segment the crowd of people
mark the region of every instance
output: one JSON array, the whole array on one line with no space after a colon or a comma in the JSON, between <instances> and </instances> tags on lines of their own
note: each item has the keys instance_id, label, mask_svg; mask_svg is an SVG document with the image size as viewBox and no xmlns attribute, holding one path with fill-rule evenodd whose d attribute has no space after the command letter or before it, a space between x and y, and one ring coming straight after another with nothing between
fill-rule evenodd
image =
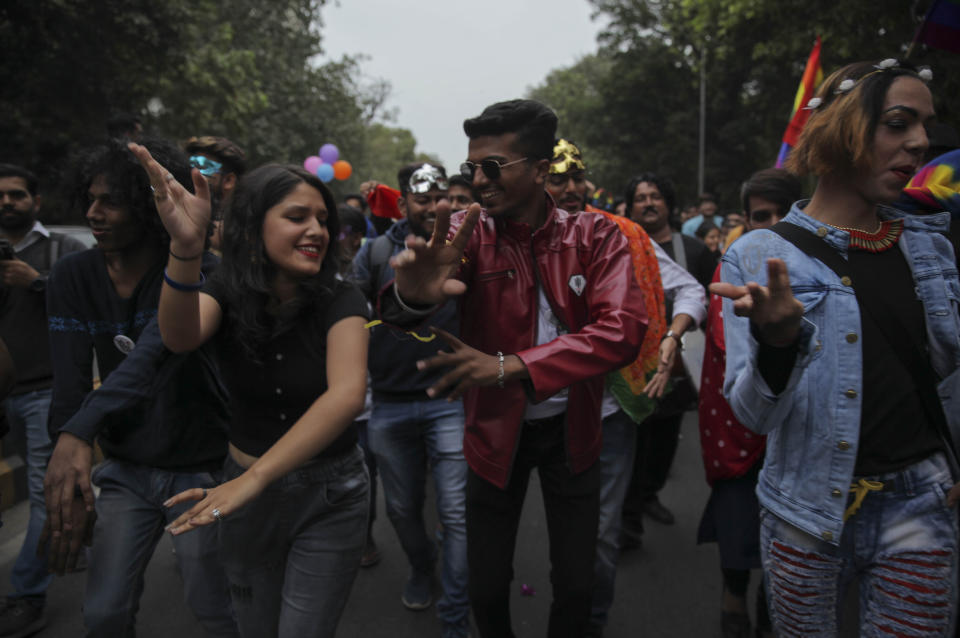
<instances>
[{"instance_id":1,"label":"crowd of people","mask_svg":"<svg viewBox=\"0 0 960 638\"><path fill-rule=\"evenodd\" d=\"M95 248L42 226L37 179L23 166L0 164L0 381L8 425L26 433L30 519L0 615L0 636L32 636L46 625L44 605L52 574L86 568L83 619L87 636L133 636L147 566L164 531L172 535L186 602L209 636L334 636L357 573L381 560L373 530L378 488L410 569L399 600L414 612L434 606L443 638L511 637L510 597L518 527L531 473L536 468L544 504L552 589L548 637L602 637L614 599L618 556L642 545L644 518L671 526L675 515L659 497L674 459L684 413L697 409L704 468L709 488L696 542L717 543L723 586L718 625L723 637L837 635L844 588L859 578L861 636L954 636L957 606L960 403L960 283L957 270L955 152L931 159L927 131L934 116L929 71L887 59L847 65L829 76L810 105L810 119L786 169L765 169L745 177L736 209L725 213L710 193L683 209L669 177L640 166L619 200L599 197L577 143L557 137L558 117L532 99L501 102L464 121L468 157L454 176L430 161L398 167L396 187L370 181L339 204L321 179L299 167L271 164L250 168L243 150L226 138L196 137L183 143L121 134L74 157L70 203L90 224ZM692 379L682 356L685 332L706 334L701 379ZM746 610L750 571L763 568L754 620ZM439 526L426 529L427 475L432 477ZM805 176L817 177L810 199L803 198Z\"/></svg>"}]
</instances>

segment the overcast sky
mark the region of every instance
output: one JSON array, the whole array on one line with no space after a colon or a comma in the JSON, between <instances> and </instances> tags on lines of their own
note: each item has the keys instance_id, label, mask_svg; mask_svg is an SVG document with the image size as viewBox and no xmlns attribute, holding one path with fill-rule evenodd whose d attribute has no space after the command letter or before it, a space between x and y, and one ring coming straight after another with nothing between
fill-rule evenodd
<instances>
[{"instance_id":1,"label":"overcast sky","mask_svg":"<svg viewBox=\"0 0 960 638\"><path fill-rule=\"evenodd\" d=\"M342 0L338 6L331 3L324 6L322 36L326 60L346 54L366 54L362 67L365 76L386 78L393 86L388 106L397 109L395 125L412 130L418 142L417 150L437 155L451 172L466 158L467 141L462 129L462 120L480 113L487 104L523 96L528 88L540 83L552 69L571 65L581 57L596 50L595 36L603 24L590 20L591 7L586 0L414 0L406 3L393 0Z\"/></svg>"}]
</instances>

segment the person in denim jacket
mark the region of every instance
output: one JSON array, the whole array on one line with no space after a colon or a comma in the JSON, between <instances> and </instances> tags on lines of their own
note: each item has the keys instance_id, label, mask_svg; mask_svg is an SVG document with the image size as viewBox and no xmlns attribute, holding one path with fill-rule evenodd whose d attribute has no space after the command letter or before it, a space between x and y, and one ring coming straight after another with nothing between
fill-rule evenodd
<instances>
[{"instance_id":1,"label":"person in denim jacket","mask_svg":"<svg viewBox=\"0 0 960 638\"><path fill-rule=\"evenodd\" d=\"M739 421L767 438L767 451L757 490L761 508L761 552L775 634L836 636L844 585L860 577L860 636L952 635L956 601L958 527L955 506L958 492L948 459L953 451L938 427L937 408L950 423L960 412L960 318L960 286L951 247L942 233L950 225L947 213L913 217L888 207L920 165L928 144L925 127L934 116L932 96L925 84L932 74L886 60L851 64L831 75L808 106L814 111L787 165L794 172L819 176L812 200L797 202L783 221L811 232L846 259L852 270L875 276L907 343L919 343L940 383L940 402L924 402L924 395L879 326L891 321L862 311L851 281L769 229L748 234L730 248L723 260L722 280L710 289L723 297L727 362L724 392Z\"/></svg>"}]
</instances>

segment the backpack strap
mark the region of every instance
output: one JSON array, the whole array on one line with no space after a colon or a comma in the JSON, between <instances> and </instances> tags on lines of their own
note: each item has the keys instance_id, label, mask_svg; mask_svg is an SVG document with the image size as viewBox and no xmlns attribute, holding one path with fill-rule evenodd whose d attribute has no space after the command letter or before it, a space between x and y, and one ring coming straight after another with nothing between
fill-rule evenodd
<instances>
[{"instance_id":1,"label":"backpack strap","mask_svg":"<svg viewBox=\"0 0 960 638\"><path fill-rule=\"evenodd\" d=\"M382 286L381 277L384 269L387 267L389 260L393 253L393 243L387 235L381 235L373 240L369 254L369 264L371 288L375 293Z\"/></svg>"}]
</instances>

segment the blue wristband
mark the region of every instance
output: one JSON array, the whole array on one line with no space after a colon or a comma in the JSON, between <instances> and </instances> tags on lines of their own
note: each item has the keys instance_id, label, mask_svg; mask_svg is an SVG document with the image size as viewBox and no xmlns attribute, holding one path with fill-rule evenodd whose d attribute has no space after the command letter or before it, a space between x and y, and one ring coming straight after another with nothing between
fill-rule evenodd
<instances>
[{"instance_id":1,"label":"blue wristband","mask_svg":"<svg viewBox=\"0 0 960 638\"><path fill-rule=\"evenodd\" d=\"M199 274L199 281L194 284L186 284L176 281L169 277L169 276L165 267L163 274L164 281L173 289L184 292L194 292L202 289L205 281L205 278L201 270Z\"/></svg>"}]
</instances>

